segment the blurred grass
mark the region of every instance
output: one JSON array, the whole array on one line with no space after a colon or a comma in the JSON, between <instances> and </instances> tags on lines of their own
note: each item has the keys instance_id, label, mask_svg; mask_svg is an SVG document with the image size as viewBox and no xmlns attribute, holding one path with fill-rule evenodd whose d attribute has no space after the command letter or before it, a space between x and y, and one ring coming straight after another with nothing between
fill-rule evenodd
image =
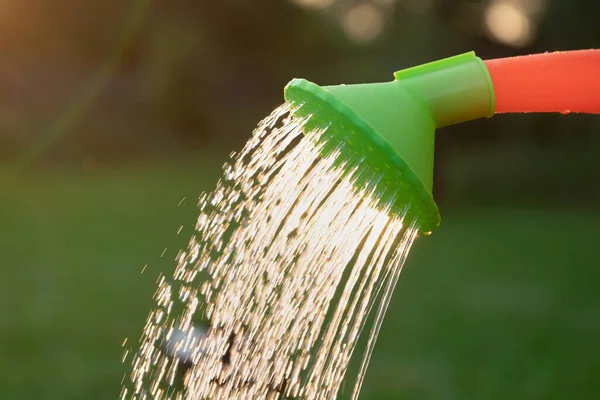
<instances>
[{"instance_id":1,"label":"blurred grass","mask_svg":"<svg viewBox=\"0 0 600 400\"><path fill-rule=\"evenodd\" d=\"M121 377L127 368L121 364L122 340L137 341L149 310L159 271L169 275L175 266L173 260L178 250L186 246L196 217L196 199L199 192L212 187L217 176L218 163L180 162L171 165L131 167L124 171L119 169L75 173L67 171L43 174L4 181L0 202L2 257L0 288L0 355L0 386L3 399L113 399L118 397ZM177 235L181 224L185 229Z\"/></svg>"},{"instance_id":2,"label":"blurred grass","mask_svg":"<svg viewBox=\"0 0 600 400\"><path fill-rule=\"evenodd\" d=\"M597 378L600 374L600 307L597 232L600 217L594 212L507 207L442 210L443 224L432 236L417 241L396 290L368 371L361 399L532 399L597 398L600 394ZM197 160L96 171L57 171L3 180L0 198L2 261L0 288L0 386L3 399L116 399L127 366L121 364L122 342L127 337L130 343L138 338L148 312L158 273L171 274L175 253L187 244L196 214L195 199L201 191L213 188L220 164L199 156Z\"/></svg>"},{"instance_id":3,"label":"blurred grass","mask_svg":"<svg viewBox=\"0 0 600 400\"><path fill-rule=\"evenodd\" d=\"M598 378L600 371L600 297L598 289L600 278L597 232L600 220L598 213L504 207L442 211L443 224L431 237L418 240L409 257L387 314L366 380L362 398L371 399L590 399L600 397Z\"/></svg>"}]
</instances>

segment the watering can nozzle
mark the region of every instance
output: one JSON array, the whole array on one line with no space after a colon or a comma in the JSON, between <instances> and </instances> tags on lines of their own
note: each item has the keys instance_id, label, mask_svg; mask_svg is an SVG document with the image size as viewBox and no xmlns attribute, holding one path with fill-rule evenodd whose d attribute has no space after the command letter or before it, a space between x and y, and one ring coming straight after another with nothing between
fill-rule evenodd
<instances>
[{"instance_id":1,"label":"watering can nozzle","mask_svg":"<svg viewBox=\"0 0 600 400\"><path fill-rule=\"evenodd\" d=\"M320 151L326 155L335 152L339 166L353 174L354 182L358 188L372 190L384 208L419 222L422 231L428 232L439 225L440 216L432 195L434 136L437 128L483 117L490 117L496 113L548 112L600 114L600 50L592 49L538 54L483 61L471 52L400 71L395 74L395 80L387 83L329 86L322 87L302 79L294 79L285 88L285 99L294 106L294 114L307 120L303 131L326 130L320 137ZM367 169L371 171L371 175L363 173Z\"/></svg>"},{"instance_id":2,"label":"watering can nozzle","mask_svg":"<svg viewBox=\"0 0 600 400\"><path fill-rule=\"evenodd\" d=\"M489 74L481 59L472 52L399 71L392 82L367 84L328 86L322 87L302 79L293 79L285 89L285 99L295 107L294 115L308 119L303 130L326 129L322 137L324 153L339 150L338 157L346 170L358 165L363 172L365 167L377 172L382 177L375 183L371 182L367 173L354 173L354 181L359 187L372 189L384 207L389 207L392 213L407 213L406 218L417 219L422 231L428 232L438 226L440 221L439 212L432 196L434 136L436 128L482 117L488 117L494 115L494 99L493 88ZM407 211L406 204L412 204Z\"/></svg>"}]
</instances>

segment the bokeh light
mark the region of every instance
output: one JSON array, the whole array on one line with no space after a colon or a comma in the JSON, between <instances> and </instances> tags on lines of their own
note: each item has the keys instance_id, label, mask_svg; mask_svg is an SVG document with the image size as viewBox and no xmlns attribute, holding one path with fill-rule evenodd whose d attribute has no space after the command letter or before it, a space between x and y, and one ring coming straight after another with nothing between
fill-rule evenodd
<instances>
[{"instance_id":1,"label":"bokeh light","mask_svg":"<svg viewBox=\"0 0 600 400\"><path fill-rule=\"evenodd\" d=\"M533 31L532 22L529 17L526 9L522 3L504 0L493 1L486 10L485 15L485 24L492 38L502 43L515 47L522 47L530 43L533 38Z\"/></svg>"},{"instance_id":2,"label":"bokeh light","mask_svg":"<svg viewBox=\"0 0 600 400\"><path fill-rule=\"evenodd\" d=\"M358 43L367 43L372 41L379 37L383 31L385 25L385 21L383 13L380 8L370 3L363 3L350 8L346 13L343 22L344 28L348 36L354 41Z\"/></svg>"}]
</instances>

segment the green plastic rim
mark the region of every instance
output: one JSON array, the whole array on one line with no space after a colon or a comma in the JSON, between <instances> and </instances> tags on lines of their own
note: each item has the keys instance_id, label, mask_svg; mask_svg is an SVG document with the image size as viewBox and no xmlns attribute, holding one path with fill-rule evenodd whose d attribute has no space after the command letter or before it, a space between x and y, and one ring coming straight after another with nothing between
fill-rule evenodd
<instances>
[{"instance_id":1,"label":"green plastic rim","mask_svg":"<svg viewBox=\"0 0 600 400\"><path fill-rule=\"evenodd\" d=\"M336 162L350 178L359 190L364 189L372 191L380 207L396 215L405 215L405 222L418 221L420 232L429 233L440 224L440 214L432 196L422 182L405 161L373 127L346 105L325 89L304 79L294 79L285 87L285 98L294 108L294 117L308 119L303 128L305 133L316 130L326 129L316 144L323 156L336 155Z\"/></svg>"}]
</instances>

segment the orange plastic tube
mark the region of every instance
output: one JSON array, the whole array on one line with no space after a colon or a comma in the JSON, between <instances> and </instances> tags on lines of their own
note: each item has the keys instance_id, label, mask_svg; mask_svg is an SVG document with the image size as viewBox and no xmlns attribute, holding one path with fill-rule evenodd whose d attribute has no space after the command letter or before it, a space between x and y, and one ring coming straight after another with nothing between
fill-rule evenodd
<instances>
[{"instance_id":1,"label":"orange plastic tube","mask_svg":"<svg viewBox=\"0 0 600 400\"><path fill-rule=\"evenodd\" d=\"M557 52L490 60L484 61L490 73L494 88L496 105L496 113L547 112L600 114L600 50L580 50L576 51Z\"/></svg>"}]
</instances>

